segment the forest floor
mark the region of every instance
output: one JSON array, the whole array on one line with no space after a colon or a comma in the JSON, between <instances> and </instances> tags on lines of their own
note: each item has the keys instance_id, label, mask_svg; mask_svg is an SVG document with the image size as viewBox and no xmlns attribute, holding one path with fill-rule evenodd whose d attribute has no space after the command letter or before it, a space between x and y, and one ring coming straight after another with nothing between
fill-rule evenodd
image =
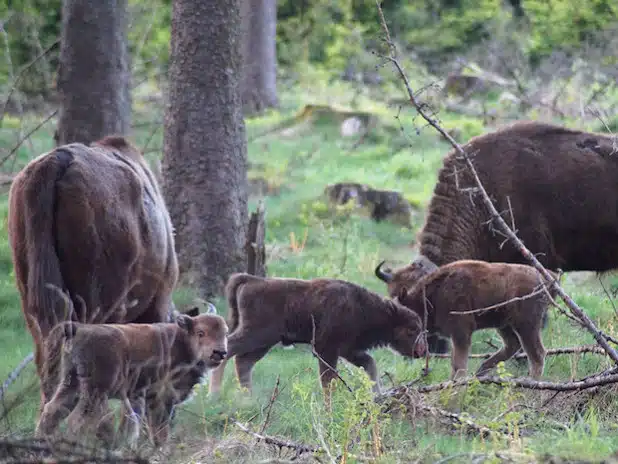
<instances>
[{"instance_id":1,"label":"forest floor","mask_svg":"<svg viewBox=\"0 0 618 464\"><path fill-rule=\"evenodd\" d=\"M200 387L192 400L179 408L173 438L173 458L154 458L160 462L287 462L295 457L295 450L261 443L240 427L289 442L321 448L318 454L305 453L296 461L345 462L598 462L609 459L618 449L616 386L609 386L591 391L559 393L474 383L466 387L419 394L411 389L408 407L386 413L371 401L370 385L363 371L342 361L339 372L354 392L339 387L335 393L332 415L324 410L317 374L317 362L307 345L288 349L276 347L254 368L252 396L239 391L232 363L228 364L221 396L217 400L207 396L207 386ZM344 84L318 85L310 78L281 93L281 108L247 120L251 212L263 200L266 212L266 239L268 275L301 278L328 277L346 279L385 295L386 287L372 272L382 258L392 267L403 265L415 257L414 241L448 145L416 118L412 109L387 104L368 92L359 93ZM26 330L15 285L6 230L7 200L6 187L0 199L0 379L4 380L32 349L31 337ZM410 227L370 220L366 211L329 206L323 189L334 182L357 182L401 192L416 207ZM38 402L38 382L31 363L9 388L0 408L0 438L32 434ZM423 375L424 360L407 360L386 348L374 350L384 389L413 382L415 387L446 381L450 371L450 359L431 359L429 375ZM594 274L567 274L564 287L600 328L618 337L614 307ZM611 367L610 359L600 353L548 356L543 379L561 382L579 379ZM593 338L553 308L542 336L547 349L593 343ZM14 173L33 157L52 148L53 118L31 137L2 168L5 173ZM497 119L489 126L478 120L444 112L439 116L447 128L457 129L457 140L463 142L508 121ZM151 160L160 154L161 127L137 123L132 137L141 148L148 142L147 157ZM19 119L7 116L0 131L0 145L7 150L16 143L18 127L34 127L43 117L32 115ZM371 122L368 131L346 136L341 135L342 109L357 112ZM473 353L491 352L502 343L495 331L487 330L474 335ZM135 121L160 121L162 116L136 97ZM501 376L521 377L527 374L526 362L511 360L498 368ZM485 436L440 413L446 410L492 432ZM193 297L190 289L179 289L175 301L181 307ZM617 277L603 276L603 284L610 290L618 285ZM334 110L304 107L316 103L333 106ZM215 304L223 315L227 312L226 302L219 300ZM474 370L481 361L472 358L469 369Z\"/></svg>"}]
</instances>

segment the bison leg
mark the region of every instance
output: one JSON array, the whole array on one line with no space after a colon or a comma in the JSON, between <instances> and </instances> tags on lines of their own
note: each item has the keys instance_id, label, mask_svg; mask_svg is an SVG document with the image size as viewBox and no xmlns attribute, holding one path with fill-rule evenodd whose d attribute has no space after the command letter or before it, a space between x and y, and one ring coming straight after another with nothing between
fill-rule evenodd
<instances>
[{"instance_id":1,"label":"bison leg","mask_svg":"<svg viewBox=\"0 0 618 464\"><path fill-rule=\"evenodd\" d=\"M51 400L45 405L43 409L35 430L35 436L39 437L51 435L57 429L60 422L70 414L77 404L78 400L78 392L68 384L62 383L58 388Z\"/></svg>"},{"instance_id":2,"label":"bison leg","mask_svg":"<svg viewBox=\"0 0 618 464\"><path fill-rule=\"evenodd\" d=\"M111 412L109 408L107 395L101 392L96 389L88 388L87 383L82 380L78 402L76 408L72 411L67 420L70 433L74 436L82 436L86 430L89 432L95 428L97 437L106 443L110 443L113 437L113 430L110 423L108 414Z\"/></svg>"},{"instance_id":3,"label":"bison leg","mask_svg":"<svg viewBox=\"0 0 618 464\"><path fill-rule=\"evenodd\" d=\"M167 443L170 433L170 421L174 405L172 401L168 399L162 401L155 397L156 398L149 399L146 404L146 413L149 432L150 437L155 447L159 447Z\"/></svg>"},{"instance_id":4,"label":"bison leg","mask_svg":"<svg viewBox=\"0 0 618 464\"><path fill-rule=\"evenodd\" d=\"M499 333L504 342L504 346L482 363L476 373L477 377L486 373L500 362L505 361L512 357L517 352L521 346L519 339L513 329L509 327L498 329Z\"/></svg>"},{"instance_id":5,"label":"bison leg","mask_svg":"<svg viewBox=\"0 0 618 464\"><path fill-rule=\"evenodd\" d=\"M323 349L316 347L315 352L318 356L320 380L324 394L325 405L329 411L331 408L331 388L333 384L330 383L338 376L336 370L339 354L330 348Z\"/></svg>"},{"instance_id":6,"label":"bison leg","mask_svg":"<svg viewBox=\"0 0 618 464\"><path fill-rule=\"evenodd\" d=\"M362 351L356 351L350 354L344 355L342 356L353 364L364 369L367 373L370 378L374 383L373 388L374 393L379 394L381 393L380 383L379 381L377 367L375 361L371 355L366 352Z\"/></svg>"},{"instance_id":7,"label":"bison leg","mask_svg":"<svg viewBox=\"0 0 618 464\"><path fill-rule=\"evenodd\" d=\"M457 333L452 336L452 340L453 350L451 363L452 365L451 379L453 380L459 377L465 376L467 371L468 357L471 344L471 332L465 333Z\"/></svg>"},{"instance_id":8,"label":"bison leg","mask_svg":"<svg viewBox=\"0 0 618 464\"><path fill-rule=\"evenodd\" d=\"M522 329L518 327L517 334L521 342L521 344L528 357L529 370L529 374L532 378L537 379L541 377L543 373L546 351L542 341L540 327L529 326Z\"/></svg>"},{"instance_id":9,"label":"bison leg","mask_svg":"<svg viewBox=\"0 0 618 464\"><path fill-rule=\"evenodd\" d=\"M252 370L255 364L267 354L271 347L269 346L248 353L236 355L235 360L236 371L239 382L242 388L245 388L251 392L252 386Z\"/></svg>"}]
</instances>

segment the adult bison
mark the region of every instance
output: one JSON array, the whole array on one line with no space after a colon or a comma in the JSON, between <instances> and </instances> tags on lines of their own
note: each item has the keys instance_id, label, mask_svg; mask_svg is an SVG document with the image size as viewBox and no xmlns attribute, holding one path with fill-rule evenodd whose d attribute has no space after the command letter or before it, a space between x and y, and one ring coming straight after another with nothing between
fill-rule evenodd
<instances>
[{"instance_id":1,"label":"adult bison","mask_svg":"<svg viewBox=\"0 0 618 464\"><path fill-rule=\"evenodd\" d=\"M35 343L35 361L40 377L42 365L42 343L56 323L68 319L94 323L150 323L167 321L172 304L171 295L178 277L178 267L169 215L156 181L140 152L122 137L110 136L88 146L78 143L61 146L32 160L14 179L9 194L8 229L17 286L21 296L23 313ZM59 290L67 291L74 303L68 306ZM42 405L46 398L41 390Z\"/></svg>"},{"instance_id":2,"label":"adult bison","mask_svg":"<svg viewBox=\"0 0 618 464\"><path fill-rule=\"evenodd\" d=\"M523 121L511 124L493 132L473 138L463 147L470 156L484 187L509 224L513 222L518 236L548 269L568 271L607 271L618 267L618 145L612 136L572 129L542 122ZM453 149L445 158L429 205L425 223L418 235L419 257L407 266L394 273L382 269L380 264L375 270L376 276L388 284L405 280L410 286L423 275L442 265L461 259L473 259L493 262L526 263L520 251L497 231L486 208L470 188L477 186L465 162ZM443 352L448 348L429 341L429 350ZM389 291L396 292L397 285L389 285Z\"/></svg>"}]
</instances>

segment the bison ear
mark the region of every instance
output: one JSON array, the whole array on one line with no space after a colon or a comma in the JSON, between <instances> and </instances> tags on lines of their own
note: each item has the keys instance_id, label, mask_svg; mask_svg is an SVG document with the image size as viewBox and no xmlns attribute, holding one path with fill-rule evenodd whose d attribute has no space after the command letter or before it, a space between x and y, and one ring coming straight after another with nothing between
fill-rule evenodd
<instances>
[{"instance_id":1,"label":"bison ear","mask_svg":"<svg viewBox=\"0 0 618 464\"><path fill-rule=\"evenodd\" d=\"M199 307L197 306L194 307L184 312L184 314L191 317L195 317L199 315Z\"/></svg>"},{"instance_id":2,"label":"bison ear","mask_svg":"<svg viewBox=\"0 0 618 464\"><path fill-rule=\"evenodd\" d=\"M214 304L210 303L211 302L206 302L207 308L206 314L217 314L217 310Z\"/></svg>"},{"instance_id":3,"label":"bison ear","mask_svg":"<svg viewBox=\"0 0 618 464\"><path fill-rule=\"evenodd\" d=\"M176 324L182 329L189 333L192 333L193 329L193 321L191 317L184 314L180 314L176 319Z\"/></svg>"}]
</instances>

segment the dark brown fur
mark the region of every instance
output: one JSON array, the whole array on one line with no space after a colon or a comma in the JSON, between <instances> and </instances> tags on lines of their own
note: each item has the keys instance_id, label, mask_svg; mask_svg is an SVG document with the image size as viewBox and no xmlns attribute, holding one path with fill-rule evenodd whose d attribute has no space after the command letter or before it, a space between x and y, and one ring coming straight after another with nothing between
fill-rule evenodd
<instances>
[{"instance_id":1,"label":"dark brown fur","mask_svg":"<svg viewBox=\"0 0 618 464\"><path fill-rule=\"evenodd\" d=\"M421 321L415 313L402 306L395 300L386 299L364 288L349 282L333 279L318 279L308 280L277 278L262 278L238 272L229 278L226 288L229 310L228 358L235 356L236 369L240 385L251 390L251 372L254 365L276 344L311 343L314 334L314 349L320 357L319 366L322 385L325 389L335 375L324 362L336 368L339 356L364 369L375 383L375 389L379 390L375 360L366 352L371 348L388 345L403 355L411 358L424 355L425 346L421 336ZM226 361L211 374L210 392L219 392Z\"/></svg>"},{"instance_id":2,"label":"dark brown fur","mask_svg":"<svg viewBox=\"0 0 618 464\"><path fill-rule=\"evenodd\" d=\"M472 138L463 148L470 154L481 181L499 211L504 211L509 224L509 199L518 236L546 267L553 270L602 272L618 268L618 145L612 136L576 130L540 122L518 122L491 133ZM503 237L492 233L486 222L490 216L478 197L472 204L469 193L457 189L475 186L463 160L453 151L445 158L428 210L425 223L419 234L420 253L438 266L461 259L476 259L493 262L527 263L521 253L510 242L500 247Z\"/></svg>"},{"instance_id":3,"label":"dark brown fur","mask_svg":"<svg viewBox=\"0 0 618 464\"><path fill-rule=\"evenodd\" d=\"M69 318L89 323L162 322L167 320L172 306L171 294L177 280L178 267L169 215L155 179L139 151L122 137L112 136L88 146L77 143L62 146L33 160L14 178L9 195L8 229L17 283L22 302L22 309L35 344L35 361L39 374L42 366L41 347L44 339L56 323ZM70 315L57 289L66 290L76 304L68 306L85 309Z\"/></svg>"},{"instance_id":4,"label":"dark brown fur","mask_svg":"<svg viewBox=\"0 0 618 464\"><path fill-rule=\"evenodd\" d=\"M453 346L451 378L466 371L473 331L489 328L497 329L504 342L504 347L482 363L476 375L484 374L499 362L509 360L522 346L527 355L530 375L535 378L542 376L545 354L541 333L549 302L548 294L541 290L545 282L539 272L531 266L518 264L494 263L472 260L461 260L443 266L424 277L408 292L404 286L400 287L400 301L423 318L427 310L427 331L450 338ZM528 295L538 293L525 299L515 300L505 305L472 314L454 314L485 308ZM554 297L556 292L549 290L549 294Z\"/></svg>"},{"instance_id":5,"label":"dark brown fur","mask_svg":"<svg viewBox=\"0 0 618 464\"><path fill-rule=\"evenodd\" d=\"M47 338L45 346L46 360L44 367L43 387L50 400L45 406L37 427L37 435L49 436L67 415L70 432L83 434L88 428L95 427L99 437L109 443L112 436L111 424L106 418L110 413L107 399L114 398L122 400L127 413L139 407L146 417L151 437L156 445L164 443L169 436L169 424L174 406L185 401L207 370L219 365L227 351L227 325L222 317L210 313L196 316L176 315L176 323L138 324L82 324L74 322L63 322L54 327ZM61 370L55 369L60 356Z\"/></svg>"}]
</instances>

